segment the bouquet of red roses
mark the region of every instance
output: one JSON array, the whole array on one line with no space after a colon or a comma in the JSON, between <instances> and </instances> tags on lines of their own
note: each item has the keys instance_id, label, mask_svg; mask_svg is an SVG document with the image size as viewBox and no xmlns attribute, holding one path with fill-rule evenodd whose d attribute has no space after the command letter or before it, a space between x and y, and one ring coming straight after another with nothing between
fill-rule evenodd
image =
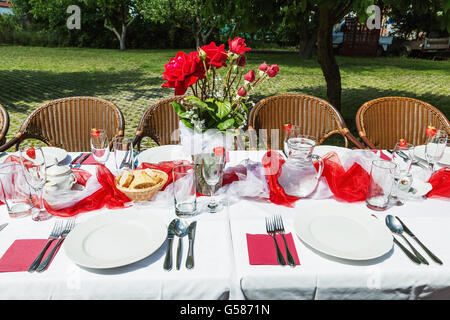
<instances>
[{"instance_id":1,"label":"bouquet of red roses","mask_svg":"<svg viewBox=\"0 0 450 320\"><path fill-rule=\"evenodd\" d=\"M244 71L247 59L245 54L251 50L245 43L244 39L237 37L229 42L228 52L223 44L218 46L213 42L187 54L181 51L164 66L163 79L167 81L161 87L175 88L175 95L184 95L190 87L192 95L185 97L180 104L172 101L172 105L186 127L203 131L209 129L216 129L223 131L230 129L243 129L247 124L249 110L244 103L248 98L250 91L265 80L275 77L279 71L279 67L275 65L268 65L264 63L260 64L258 75L254 70Z\"/></svg>"}]
</instances>

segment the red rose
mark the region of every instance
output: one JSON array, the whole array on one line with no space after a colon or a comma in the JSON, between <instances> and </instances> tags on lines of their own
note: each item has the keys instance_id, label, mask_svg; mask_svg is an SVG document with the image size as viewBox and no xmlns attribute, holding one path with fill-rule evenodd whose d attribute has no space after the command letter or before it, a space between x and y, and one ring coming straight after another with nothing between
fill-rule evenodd
<instances>
[{"instance_id":1,"label":"red rose","mask_svg":"<svg viewBox=\"0 0 450 320\"><path fill-rule=\"evenodd\" d=\"M270 66L269 66L266 72L269 77L269 78L273 78L274 77L278 74L279 70L279 67L276 65L272 65Z\"/></svg>"},{"instance_id":2,"label":"red rose","mask_svg":"<svg viewBox=\"0 0 450 320\"><path fill-rule=\"evenodd\" d=\"M251 70L244 75L244 79L249 82L251 82L255 81L255 74L254 70Z\"/></svg>"},{"instance_id":3,"label":"red rose","mask_svg":"<svg viewBox=\"0 0 450 320\"><path fill-rule=\"evenodd\" d=\"M399 141L399 145L402 147L406 147L407 145L407 143L405 139L400 139Z\"/></svg>"},{"instance_id":4,"label":"red rose","mask_svg":"<svg viewBox=\"0 0 450 320\"><path fill-rule=\"evenodd\" d=\"M246 64L246 56L243 55L241 56L237 59L237 65L241 67L245 66Z\"/></svg>"},{"instance_id":5,"label":"red rose","mask_svg":"<svg viewBox=\"0 0 450 320\"><path fill-rule=\"evenodd\" d=\"M91 128L91 133L94 138L98 138L100 134L100 130L99 130L95 128L93 128L92 130Z\"/></svg>"},{"instance_id":6,"label":"red rose","mask_svg":"<svg viewBox=\"0 0 450 320\"><path fill-rule=\"evenodd\" d=\"M251 50L251 48L250 47L246 47L245 40L241 38L237 37L236 37L231 41L229 38L229 51L233 53L235 53L241 55L246 54L244 53Z\"/></svg>"},{"instance_id":7,"label":"red rose","mask_svg":"<svg viewBox=\"0 0 450 320\"><path fill-rule=\"evenodd\" d=\"M237 94L242 97L245 97L247 93L246 89L243 87L242 87L238 90Z\"/></svg>"},{"instance_id":8,"label":"red rose","mask_svg":"<svg viewBox=\"0 0 450 320\"><path fill-rule=\"evenodd\" d=\"M258 69L261 71L266 72L268 68L268 66L265 62L261 64L260 65Z\"/></svg>"},{"instance_id":9,"label":"red rose","mask_svg":"<svg viewBox=\"0 0 450 320\"><path fill-rule=\"evenodd\" d=\"M29 158L34 159L36 159L36 153L34 148L32 147L30 147L30 148L26 150L26 154Z\"/></svg>"},{"instance_id":10,"label":"red rose","mask_svg":"<svg viewBox=\"0 0 450 320\"><path fill-rule=\"evenodd\" d=\"M162 87L175 88L175 95L183 95L187 90L189 86L193 85L196 81L205 77L205 70L201 59L198 52L195 51L188 54L182 52L178 52L175 58L170 58L169 63L165 65L165 70L163 73L163 79L168 81L162 85Z\"/></svg>"},{"instance_id":11,"label":"red rose","mask_svg":"<svg viewBox=\"0 0 450 320\"><path fill-rule=\"evenodd\" d=\"M206 45L200 48L206 53L206 58L205 62L208 69L211 65L212 66L216 67L218 69L222 67L226 67L227 66L226 61L228 57L228 54L226 50L225 52L225 45L223 44L218 47L216 45L213 41L208 45Z\"/></svg>"},{"instance_id":12,"label":"red rose","mask_svg":"<svg viewBox=\"0 0 450 320\"><path fill-rule=\"evenodd\" d=\"M223 157L225 153L225 148L223 147L215 147L213 150L214 154L218 157Z\"/></svg>"},{"instance_id":13,"label":"red rose","mask_svg":"<svg viewBox=\"0 0 450 320\"><path fill-rule=\"evenodd\" d=\"M292 125L292 124L288 122L288 123L283 124L283 130L287 133L289 133L291 129Z\"/></svg>"}]
</instances>

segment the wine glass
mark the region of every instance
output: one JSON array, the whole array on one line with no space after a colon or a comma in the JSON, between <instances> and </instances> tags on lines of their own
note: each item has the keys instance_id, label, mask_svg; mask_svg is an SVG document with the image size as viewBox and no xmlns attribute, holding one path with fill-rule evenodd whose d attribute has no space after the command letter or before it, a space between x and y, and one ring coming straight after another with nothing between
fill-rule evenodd
<instances>
[{"instance_id":1,"label":"wine glass","mask_svg":"<svg viewBox=\"0 0 450 320\"><path fill-rule=\"evenodd\" d=\"M437 130L433 136L428 137L426 144L425 152L425 156L431 169L433 173L435 169L435 164L440 161L444 154L447 145L448 135L445 131L441 130Z\"/></svg>"},{"instance_id":2,"label":"wine glass","mask_svg":"<svg viewBox=\"0 0 450 320\"><path fill-rule=\"evenodd\" d=\"M38 210L33 210L32 217L33 221L43 221L47 220L53 216L46 211L44 204L43 193L43 189L47 179L46 168L46 163L43 151L40 147L22 147L20 150L20 162L24 173L25 179L29 186L36 192L38 196L39 208L35 208Z\"/></svg>"},{"instance_id":3,"label":"wine glass","mask_svg":"<svg viewBox=\"0 0 450 320\"><path fill-rule=\"evenodd\" d=\"M397 165L396 169L394 173L394 187L391 194L391 200L397 205L404 205L403 201L398 197L398 190L408 190L412 183L412 176L409 172L414 159L414 145L404 142L398 142L395 146L392 155L392 162Z\"/></svg>"},{"instance_id":4,"label":"wine glass","mask_svg":"<svg viewBox=\"0 0 450 320\"><path fill-rule=\"evenodd\" d=\"M107 161L110 155L109 142L108 137L106 133L103 129L91 129L91 136L90 140L91 144L91 151L94 158L97 162L104 165Z\"/></svg>"},{"instance_id":5,"label":"wine glass","mask_svg":"<svg viewBox=\"0 0 450 320\"><path fill-rule=\"evenodd\" d=\"M215 192L216 186L222 177L223 173L224 165L224 155L225 153L223 148L215 148L213 153L207 153L202 156L202 174L205 181L210 188L210 203L207 205L211 213L218 212L220 208L219 203L215 199Z\"/></svg>"},{"instance_id":6,"label":"wine glass","mask_svg":"<svg viewBox=\"0 0 450 320\"><path fill-rule=\"evenodd\" d=\"M292 138L296 138L303 135L302 131L300 126L291 124L285 124L283 125L284 137L284 141L283 150L286 156L287 157L289 153L289 148L287 144L288 140Z\"/></svg>"}]
</instances>

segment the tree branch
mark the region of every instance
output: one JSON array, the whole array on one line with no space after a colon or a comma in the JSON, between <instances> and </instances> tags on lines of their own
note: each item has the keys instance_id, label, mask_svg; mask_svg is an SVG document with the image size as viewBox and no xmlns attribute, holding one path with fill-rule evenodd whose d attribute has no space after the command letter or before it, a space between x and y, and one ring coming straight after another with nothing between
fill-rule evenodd
<instances>
[{"instance_id":1,"label":"tree branch","mask_svg":"<svg viewBox=\"0 0 450 320\"><path fill-rule=\"evenodd\" d=\"M105 19L104 26L106 28L111 31L116 35L119 40L121 39L121 36L120 35L114 26L112 26L112 27L107 24L107 19Z\"/></svg>"}]
</instances>

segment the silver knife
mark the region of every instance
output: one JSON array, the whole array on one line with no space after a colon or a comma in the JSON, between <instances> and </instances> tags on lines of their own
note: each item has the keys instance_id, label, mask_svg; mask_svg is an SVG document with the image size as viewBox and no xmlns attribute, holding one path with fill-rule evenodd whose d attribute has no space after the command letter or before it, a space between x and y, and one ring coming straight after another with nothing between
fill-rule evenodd
<instances>
[{"instance_id":1,"label":"silver knife","mask_svg":"<svg viewBox=\"0 0 450 320\"><path fill-rule=\"evenodd\" d=\"M78 163L78 164L75 165L74 168L80 168L83 161L84 162L90 155L90 153L89 153L83 157Z\"/></svg>"},{"instance_id":2,"label":"silver knife","mask_svg":"<svg viewBox=\"0 0 450 320\"><path fill-rule=\"evenodd\" d=\"M4 229L8 224L9 223L5 223L5 224L0 225L0 231Z\"/></svg>"},{"instance_id":3,"label":"silver knife","mask_svg":"<svg viewBox=\"0 0 450 320\"><path fill-rule=\"evenodd\" d=\"M172 268L172 245L175 234L175 226L177 219L173 219L175 220L172 220L168 227L168 232L167 236L168 240L166 255L164 263L164 266L163 266L165 270L171 270Z\"/></svg>"},{"instance_id":4,"label":"silver knife","mask_svg":"<svg viewBox=\"0 0 450 320\"><path fill-rule=\"evenodd\" d=\"M443 262L436 256L423 244L421 242L413 233L401 220L397 215L396 217L400 222L405 232L419 244L427 253L436 263L443 264Z\"/></svg>"},{"instance_id":5,"label":"silver knife","mask_svg":"<svg viewBox=\"0 0 450 320\"><path fill-rule=\"evenodd\" d=\"M194 266L194 258L193 254L194 244L195 237L196 227L197 222L195 221L189 225L187 233L188 233L189 245L188 254L186 262L186 268L188 269L192 269Z\"/></svg>"}]
</instances>

